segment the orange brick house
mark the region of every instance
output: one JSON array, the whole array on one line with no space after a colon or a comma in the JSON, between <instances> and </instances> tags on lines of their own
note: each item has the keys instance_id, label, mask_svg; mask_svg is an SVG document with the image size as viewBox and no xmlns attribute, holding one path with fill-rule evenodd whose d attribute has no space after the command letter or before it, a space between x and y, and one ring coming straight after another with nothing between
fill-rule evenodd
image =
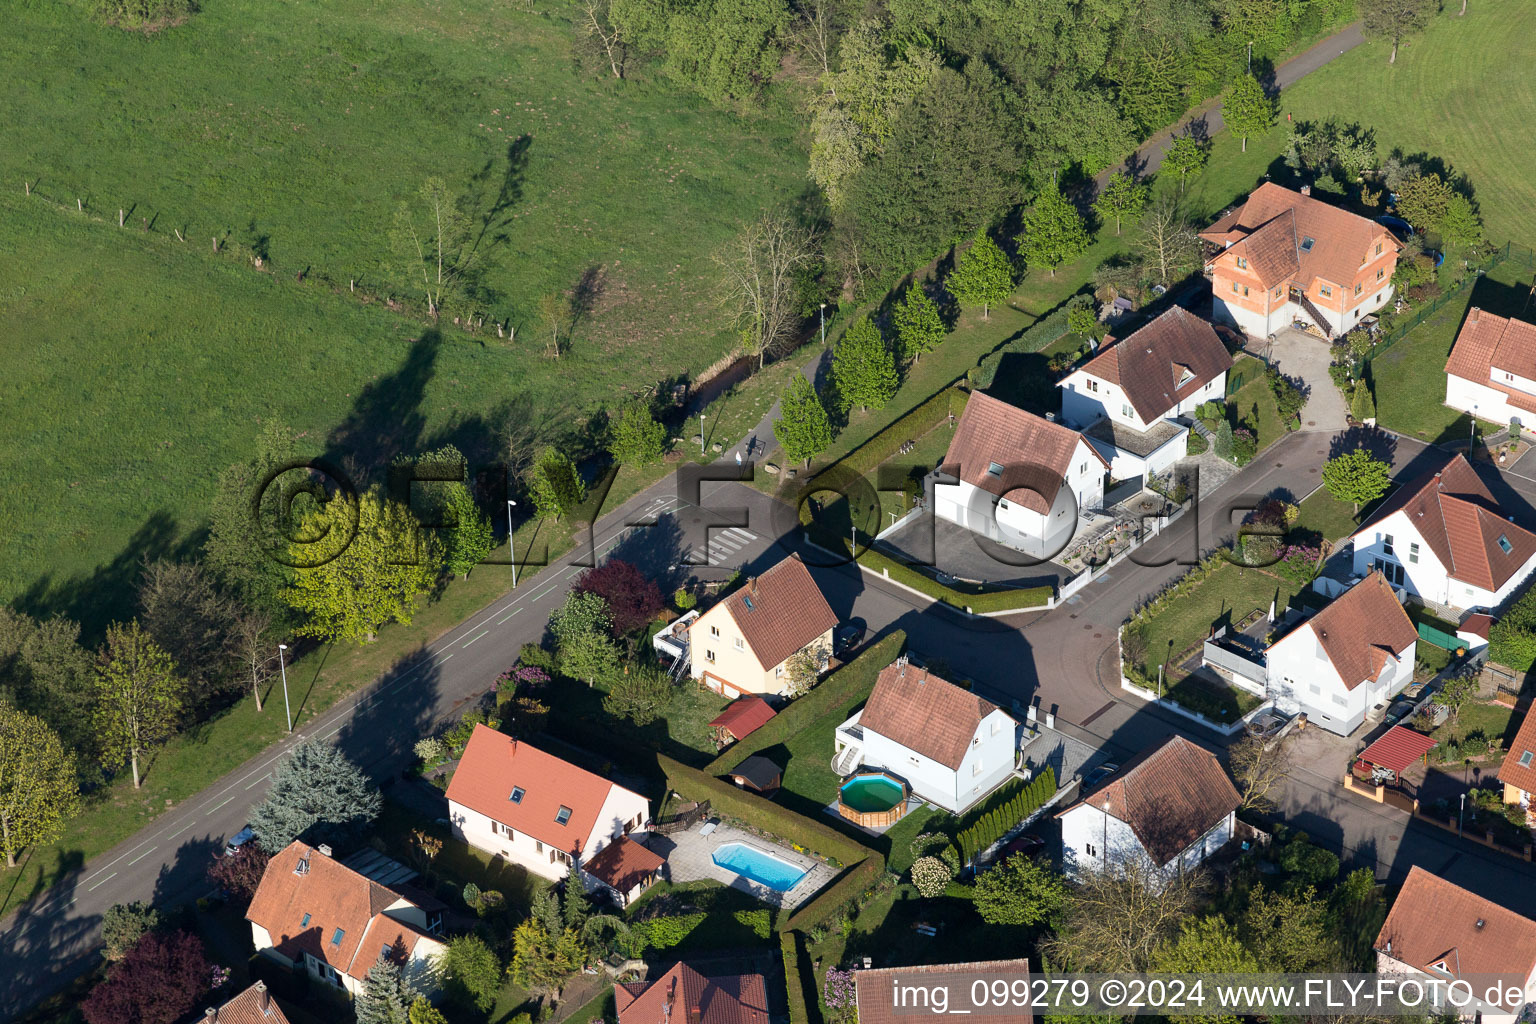
<instances>
[{"instance_id":1,"label":"orange brick house","mask_svg":"<svg viewBox=\"0 0 1536 1024\"><path fill-rule=\"evenodd\" d=\"M1218 248L1205 261L1213 283L1213 319L1235 325L1251 336L1267 337L1298 319L1314 324L1330 339L1354 329L1365 316L1383 307L1392 295L1392 280L1400 245L1383 225L1311 197L1309 186L1297 192L1266 181L1248 199L1199 234L1203 240Z\"/></svg>"}]
</instances>

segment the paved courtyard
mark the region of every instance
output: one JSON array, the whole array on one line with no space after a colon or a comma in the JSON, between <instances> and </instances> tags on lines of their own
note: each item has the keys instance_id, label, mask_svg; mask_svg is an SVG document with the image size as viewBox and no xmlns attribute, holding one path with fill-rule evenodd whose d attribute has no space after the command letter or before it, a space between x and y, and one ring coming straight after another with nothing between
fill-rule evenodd
<instances>
[{"instance_id":1,"label":"paved courtyard","mask_svg":"<svg viewBox=\"0 0 1536 1024\"><path fill-rule=\"evenodd\" d=\"M1277 332L1268 352L1270 361L1289 377L1302 381L1308 389L1307 402L1301 413L1303 428L1333 431L1347 427L1347 407L1342 395L1329 376L1328 368L1332 361L1332 351L1329 342L1290 327ZM1250 347L1260 348L1256 343L1250 342Z\"/></svg>"},{"instance_id":2,"label":"paved courtyard","mask_svg":"<svg viewBox=\"0 0 1536 1024\"><path fill-rule=\"evenodd\" d=\"M834 878L838 872L822 861L747 831L723 824L704 835L705 823L693 828L666 836L654 834L647 838L647 847L666 859L667 878L674 883L710 880L745 891L766 903L788 909L797 907ZM739 842L808 870L807 874L788 892L779 892L716 864L712 856L722 845Z\"/></svg>"},{"instance_id":3,"label":"paved courtyard","mask_svg":"<svg viewBox=\"0 0 1536 1024\"><path fill-rule=\"evenodd\" d=\"M918 564L931 564L940 572L959 579L1024 587L1047 585L1059 586L1073 575L1066 567L1056 562L1037 562L1023 552L999 545L954 523L938 518L930 511L925 512L882 540L881 545Z\"/></svg>"}]
</instances>

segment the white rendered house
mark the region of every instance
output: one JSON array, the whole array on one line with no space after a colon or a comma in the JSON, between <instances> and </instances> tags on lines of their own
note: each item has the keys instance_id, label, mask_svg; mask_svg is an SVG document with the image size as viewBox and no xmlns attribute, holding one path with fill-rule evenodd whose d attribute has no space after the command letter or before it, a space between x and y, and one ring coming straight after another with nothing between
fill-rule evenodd
<instances>
[{"instance_id":1,"label":"white rendered house","mask_svg":"<svg viewBox=\"0 0 1536 1024\"><path fill-rule=\"evenodd\" d=\"M1469 311L1446 364L1447 387L1445 404L1485 420L1502 423L1536 424L1536 325L1519 320L1500 317L1473 306Z\"/></svg>"},{"instance_id":2,"label":"white rendered house","mask_svg":"<svg viewBox=\"0 0 1536 1024\"><path fill-rule=\"evenodd\" d=\"M1188 427L1175 421L1177 417L1191 415L1204 401L1224 401L1227 372L1233 363L1226 346L1212 324L1176 305L1124 339L1106 341L1094 357L1060 381L1063 423L1084 432L1086 438L1110 463L1111 476L1119 481L1163 472L1187 453Z\"/></svg>"},{"instance_id":3,"label":"white rendered house","mask_svg":"<svg viewBox=\"0 0 1536 1024\"><path fill-rule=\"evenodd\" d=\"M441 911L429 911L413 900L333 859L327 846L312 847L297 840L271 858L246 914L256 952L355 996L362 988L367 972L385 955L401 964L403 975L425 994L439 989L437 961L447 947L434 933L441 924Z\"/></svg>"},{"instance_id":4,"label":"white rendered house","mask_svg":"<svg viewBox=\"0 0 1536 1024\"><path fill-rule=\"evenodd\" d=\"M1401 488L1349 541L1353 548L1353 573L1362 577L1373 569L1382 573L1389 584L1423 600L1460 611L1493 609L1514 593L1536 568L1536 536L1501 514L1491 494L1463 455L1457 454L1442 467Z\"/></svg>"},{"instance_id":5,"label":"white rendered house","mask_svg":"<svg viewBox=\"0 0 1536 1024\"><path fill-rule=\"evenodd\" d=\"M447 791L450 823L455 836L478 849L520 865L551 881L567 878L572 863L583 866L613 840L644 827L649 817L648 801L643 796L563 760L524 741L515 740L483 725L477 725Z\"/></svg>"},{"instance_id":6,"label":"white rendered house","mask_svg":"<svg viewBox=\"0 0 1536 1024\"><path fill-rule=\"evenodd\" d=\"M1065 871L1075 878L1088 871L1134 867L1151 877L1169 879L1194 868L1232 839L1240 796L1213 754L1181 736L1172 737L1159 746L1140 753L1110 779L1057 816L1061 825Z\"/></svg>"},{"instance_id":7,"label":"white rendered house","mask_svg":"<svg viewBox=\"0 0 1536 1024\"><path fill-rule=\"evenodd\" d=\"M1536 1000L1536 922L1414 865L1411 869L1374 944L1378 975L1409 976L1425 982L1438 981L1441 992L1449 982L1464 980L1479 1001L1486 995L1492 976L1503 976L1501 987L1514 989L1518 996L1500 1003L1452 1006L1436 1002L1425 1006L1457 1014L1463 1020L1477 1020L1487 1024L1510 1024L1529 1019L1528 1005ZM1426 994L1433 988L1425 984Z\"/></svg>"},{"instance_id":8,"label":"white rendered house","mask_svg":"<svg viewBox=\"0 0 1536 1024\"><path fill-rule=\"evenodd\" d=\"M956 481L934 485L934 515L1037 558L1052 558L1072 538L1079 515L1102 505L1107 460L1078 432L978 392L971 394L941 468L941 476Z\"/></svg>"},{"instance_id":9,"label":"white rendered house","mask_svg":"<svg viewBox=\"0 0 1536 1024\"><path fill-rule=\"evenodd\" d=\"M882 670L866 706L838 727L833 767L843 777L860 768L880 769L907 782L912 794L956 814L969 808L1009 778L1016 764L1017 723L1010 715L972 692L910 664L904 656Z\"/></svg>"},{"instance_id":10,"label":"white rendered house","mask_svg":"<svg viewBox=\"0 0 1536 1024\"><path fill-rule=\"evenodd\" d=\"M1356 731L1373 708L1387 703L1413 681L1418 631L1382 574L1374 571L1268 647L1267 660L1271 696L1287 711L1305 711L1310 722L1344 736Z\"/></svg>"}]
</instances>

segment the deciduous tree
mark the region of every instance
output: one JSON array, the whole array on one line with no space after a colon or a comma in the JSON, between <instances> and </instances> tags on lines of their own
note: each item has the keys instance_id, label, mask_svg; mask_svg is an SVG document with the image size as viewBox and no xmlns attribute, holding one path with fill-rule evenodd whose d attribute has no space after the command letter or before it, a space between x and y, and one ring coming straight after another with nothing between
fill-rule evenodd
<instances>
[{"instance_id":1,"label":"deciduous tree","mask_svg":"<svg viewBox=\"0 0 1536 1024\"><path fill-rule=\"evenodd\" d=\"M983 920L991 924L1022 925L1034 926L1051 922L1061 912L1068 890L1063 879L1042 861L1022 855L1015 855L977 877L974 896L976 908Z\"/></svg>"},{"instance_id":2,"label":"deciduous tree","mask_svg":"<svg viewBox=\"0 0 1536 1024\"><path fill-rule=\"evenodd\" d=\"M977 236L966 250L957 256L954 268L945 279L945 287L961 306L981 306L984 319L989 319L990 306L1005 302L1013 287L1013 271L1006 254L983 232Z\"/></svg>"},{"instance_id":3,"label":"deciduous tree","mask_svg":"<svg viewBox=\"0 0 1536 1024\"><path fill-rule=\"evenodd\" d=\"M243 669L249 669L253 696L258 713L262 710L261 686L270 675L270 668L274 653L276 640L272 633L272 615L261 608L242 608L235 619L233 630L233 647Z\"/></svg>"},{"instance_id":4,"label":"deciduous tree","mask_svg":"<svg viewBox=\"0 0 1536 1024\"><path fill-rule=\"evenodd\" d=\"M1483 240L1482 223L1472 203L1466 196L1458 194L1452 197L1440 219L1439 230L1445 243L1452 247L1463 249L1475 247Z\"/></svg>"},{"instance_id":5,"label":"deciduous tree","mask_svg":"<svg viewBox=\"0 0 1536 1024\"><path fill-rule=\"evenodd\" d=\"M823 402L811 383L803 374L797 374L791 378L780 400L780 417L773 421L773 430L776 439L790 459L803 462L808 466L811 458L825 450L831 444L832 434L830 420Z\"/></svg>"},{"instance_id":6,"label":"deciduous tree","mask_svg":"<svg viewBox=\"0 0 1536 1024\"><path fill-rule=\"evenodd\" d=\"M637 664L630 665L612 677L608 693L603 697L602 706L608 714L628 720L637 726L644 726L660 718L671 702L673 695L672 683L666 672L658 666Z\"/></svg>"},{"instance_id":7,"label":"deciduous tree","mask_svg":"<svg viewBox=\"0 0 1536 1024\"><path fill-rule=\"evenodd\" d=\"M1133 859L1108 870L1084 871L1079 887L1068 894L1057 936L1046 943L1048 953L1073 970L1101 972L1137 972L1147 970L1160 946L1177 932L1179 924L1196 907L1200 877L1191 873L1165 880L1149 864Z\"/></svg>"},{"instance_id":8,"label":"deciduous tree","mask_svg":"<svg viewBox=\"0 0 1536 1024\"><path fill-rule=\"evenodd\" d=\"M375 487L355 500L339 495L303 515L297 541L289 546L289 561L297 567L286 596L292 608L306 617L296 632L328 642L349 641L361 644L373 641L381 627L391 622L411 623L416 599L431 590L442 559L434 538L422 538L414 514Z\"/></svg>"},{"instance_id":9,"label":"deciduous tree","mask_svg":"<svg viewBox=\"0 0 1536 1024\"><path fill-rule=\"evenodd\" d=\"M161 924L160 913L144 900L112 905L103 914L102 921L103 957L111 962L120 961L139 941L144 935L159 928Z\"/></svg>"},{"instance_id":10,"label":"deciduous tree","mask_svg":"<svg viewBox=\"0 0 1536 1024\"><path fill-rule=\"evenodd\" d=\"M1121 234L1122 219L1126 217L1137 217L1146 206L1150 196L1150 189L1145 183L1139 182L1122 172L1117 172L1107 182L1094 202L1094 208L1099 216L1107 220L1113 218L1117 236Z\"/></svg>"},{"instance_id":11,"label":"deciduous tree","mask_svg":"<svg viewBox=\"0 0 1536 1024\"><path fill-rule=\"evenodd\" d=\"M898 354L902 361L916 363L922 355L932 351L944 340L945 330L938 306L926 293L920 283L914 283L906 289L902 300L892 308L892 321L896 334Z\"/></svg>"},{"instance_id":12,"label":"deciduous tree","mask_svg":"<svg viewBox=\"0 0 1536 1024\"><path fill-rule=\"evenodd\" d=\"M1447 212L1456 193L1450 184L1442 179L1438 173L1416 174L1405 179L1397 190L1396 208L1399 215L1421 230L1437 230Z\"/></svg>"},{"instance_id":13,"label":"deciduous tree","mask_svg":"<svg viewBox=\"0 0 1536 1024\"><path fill-rule=\"evenodd\" d=\"M1268 741L1263 737L1247 735L1229 748L1231 771L1240 794L1242 809L1269 810L1274 806L1271 794L1288 778L1292 765L1291 745L1288 739Z\"/></svg>"},{"instance_id":14,"label":"deciduous tree","mask_svg":"<svg viewBox=\"0 0 1536 1024\"><path fill-rule=\"evenodd\" d=\"M859 405L861 409L882 408L898 389L899 382L893 358L878 328L869 317L865 316L854 322L834 349L831 376L843 403Z\"/></svg>"},{"instance_id":15,"label":"deciduous tree","mask_svg":"<svg viewBox=\"0 0 1536 1024\"><path fill-rule=\"evenodd\" d=\"M1305 886L1294 893L1275 892L1260 884L1249 895L1240 925L1240 934L1262 970L1295 973L1343 970L1339 938L1330 919L1328 903L1318 897L1314 887Z\"/></svg>"},{"instance_id":16,"label":"deciduous tree","mask_svg":"<svg viewBox=\"0 0 1536 1024\"><path fill-rule=\"evenodd\" d=\"M1391 41L1389 64L1395 63L1399 45L1404 38L1425 28L1438 5L1432 0L1359 0L1358 9L1365 32Z\"/></svg>"},{"instance_id":17,"label":"deciduous tree","mask_svg":"<svg viewBox=\"0 0 1536 1024\"><path fill-rule=\"evenodd\" d=\"M138 593L139 623L146 634L172 658L178 675L188 682L188 700L199 710L206 710L223 693L241 685L241 678L234 673L235 626L240 612L238 605L217 588L213 575L196 562L174 562L162 559L145 562Z\"/></svg>"},{"instance_id":18,"label":"deciduous tree","mask_svg":"<svg viewBox=\"0 0 1536 1024\"><path fill-rule=\"evenodd\" d=\"M625 406L609 428L608 451L615 461L621 465L644 466L660 461L666 450L667 435L665 426L656 420L647 404L636 401Z\"/></svg>"},{"instance_id":19,"label":"deciduous tree","mask_svg":"<svg viewBox=\"0 0 1536 1024\"><path fill-rule=\"evenodd\" d=\"M1166 286L1173 279L1199 265L1199 239L1194 229L1171 197L1161 197L1151 205L1142 221L1140 235L1133 244L1144 266Z\"/></svg>"},{"instance_id":20,"label":"deciduous tree","mask_svg":"<svg viewBox=\"0 0 1536 1024\"><path fill-rule=\"evenodd\" d=\"M1356 516L1362 506L1382 496L1390 485L1390 466L1361 446L1325 462L1322 474L1323 483L1329 494L1338 500L1352 502Z\"/></svg>"},{"instance_id":21,"label":"deciduous tree","mask_svg":"<svg viewBox=\"0 0 1536 1024\"><path fill-rule=\"evenodd\" d=\"M152 932L144 935L119 962L108 969L106 979L95 986L79 1007L88 1024L172 1024L200 1007L198 1002L210 991L211 967L199 939L185 930L162 935Z\"/></svg>"},{"instance_id":22,"label":"deciduous tree","mask_svg":"<svg viewBox=\"0 0 1536 1024\"><path fill-rule=\"evenodd\" d=\"M1255 973L1260 969L1254 955L1243 944L1233 926L1220 916L1211 915L1194 920L1185 920L1180 923L1177 935L1161 944L1154 954L1151 967L1158 972L1190 974L1225 973L1238 974ZM1237 1024L1238 1018L1229 1014L1211 1014L1193 1017L1202 1024Z\"/></svg>"},{"instance_id":23,"label":"deciduous tree","mask_svg":"<svg viewBox=\"0 0 1536 1024\"><path fill-rule=\"evenodd\" d=\"M232 853L216 853L209 866L208 877L213 884L236 900L248 904L260 883L270 858L257 842L245 842Z\"/></svg>"},{"instance_id":24,"label":"deciduous tree","mask_svg":"<svg viewBox=\"0 0 1536 1024\"><path fill-rule=\"evenodd\" d=\"M172 735L184 709L186 685L175 673L171 658L141 630L136 620L127 624L116 623L108 627L96 683L96 701L93 718L98 733L103 766L116 769L126 763L131 766L134 789L141 788L140 756Z\"/></svg>"},{"instance_id":25,"label":"deciduous tree","mask_svg":"<svg viewBox=\"0 0 1536 1024\"><path fill-rule=\"evenodd\" d=\"M552 614L549 621L549 630L555 640L557 661L561 671L571 677L585 680L591 685L600 677L607 677L619 664L620 652L611 635L612 619L606 601L596 593L572 591L563 605Z\"/></svg>"},{"instance_id":26,"label":"deciduous tree","mask_svg":"<svg viewBox=\"0 0 1536 1024\"><path fill-rule=\"evenodd\" d=\"M477 935L461 935L450 938L440 964L447 982L483 1012L489 1011L494 1004L502 982L502 965L490 947Z\"/></svg>"},{"instance_id":27,"label":"deciduous tree","mask_svg":"<svg viewBox=\"0 0 1536 1024\"><path fill-rule=\"evenodd\" d=\"M1017 239L1028 267L1047 267L1053 276L1056 267L1081 255L1090 245L1090 236L1080 213L1053 182L1041 189L1033 204L1024 216L1024 230Z\"/></svg>"},{"instance_id":28,"label":"deciduous tree","mask_svg":"<svg viewBox=\"0 0 1536 1024\"><path fill-rule=\"evenodd\" d=\"M209 512L209 535L204 545L204 563L227 591L236 595L246 607L263 610L281 625L291 614L283 595L291 580L291 568L282 557L289 543L289 501L283 485L290 477L281 471L298 462L299 451L290 430L270 420L258 435L248 457L227 467L220 476Z\"/></svg>"},{"instance_id":29,"label":"deciduous tree","mask_svg":"<svg viewBox=\"0 0 1536 1024\"><path fill-rule=\"evenodd\" d=\"M1242 139L1242 150L1246 153L1246 144L1249 138L1267 133L1275 124L1278 118L1276 101L1268 95L1257 79L1249 73L1237 78L1227 92L1223 100L1223 119L1229 130Z\"/></svg>"},{"instance_id":30,"label":"deciduous tree","mask_svg":"<svg viewBox=\"0 0 1536 1024\"><path fill-rule=\"evenodd\" d=\"M0 701L8 701L20 709L40 717L54 729L68 747L84 752L94 749L95 739L91 722L95 669L91 653L79 644L80 625L59 616L41 621L0 605Z\"/></svg>"},{"instance_id":31,"label":"deciduous tree","mask_svg":"<svg viewBox=\"0 0 1536 1024\"><path fill-rule=\"evenodd\" d=\"M42 719L0 702L0 843L3 847L8 867L16 867L16 854L25 847L50 843L61 834L65 820L76 811L78 800L78 773L73 754L65 750L58 736Z\"/></svg>"},{"instance_id":32,"label":"deciduous tree","mask_svg":"<svg viewBox=\"0 0 1536 1024\"><path fill-rule=\"evenodd\" d=\"M299 744L272 772L272 782L261 804L254 809L249 822L264 850L281 851L297 838L313 844L324 843L341 846L356 838L375 818L383 805L379 792L362 772L333 744L315 738Z\"/></svg>"},{"instance_id":33,"label":"deciduous tree","mask_svg":"<svg viewBox=\"0 0 1536 1024\"><path fill-rule=\"evenodd\" d=\"M1175 137L1163 160L1162 168L1170 173L1179 175L1181 191L1186 185L1189 177L1202 171L1209 159L1209 147L1202 144L1188 134Z\"/></svg>"},{"instance_id":34,"label":"deciduous tree","mask_svg":"<svg viewBox=\"0 0 1536 1024\"><path fill-rule=\"evenodd\" d=\"M398 256L411 278L419 283L427 302L429 315L436 317L446 301L470 285L470 275L479 255L476 245L477 236L459 199L452 194L443 179L434 176L426 179L418 191L415 203L402 202L397 209L393 240Z\"/></svg>"},{"instance_id":35,"label":"deciduous tree","mask_svg":"<svg viewBox=\"0 0 1536 1024\"><path fill-rule=\"evenodd\" d=\"M768 214L741 231L730 243L716 251L713 258L722 276L720 300L741 336L743 348L763 365L768 355L777 353L794 341L795 329L802 319L801 286L803 270L818 258L815 234L795 221L785 212Z\"/></svg>"},{"instance_id":36,"label":"deciduous tree","mask_svg":"<svg viewBox=\"0 0 1536 1024\"><path fill-rule=\"evenodd\" d=\"M580 593L596 594L605 602L613 632L617 638L644 629L663 608L663 600L657 584L630 561L611 557L600 565L583 571L575 580L573 590Z\"/></svg>"},{"instance_id":37,"label":"deciduous tree","mask_svg":"<svg viewBox=\"0 0 1536 1024\"><path fill-rule=\"evenodd\" d=\"M586 499L585 484L571 459L563 452L551 446L544 449L530 472L529 486L536 513L540 518L551 518L558 521L576 510Z\"/></svg>"}]
</instances>

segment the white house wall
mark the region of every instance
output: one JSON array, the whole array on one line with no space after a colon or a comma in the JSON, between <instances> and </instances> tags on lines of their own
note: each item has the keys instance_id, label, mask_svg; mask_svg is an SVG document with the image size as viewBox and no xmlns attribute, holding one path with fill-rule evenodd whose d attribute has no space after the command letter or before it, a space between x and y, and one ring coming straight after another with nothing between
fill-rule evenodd
<instances>
[{"instance_id":1,"label":"white house wall","mask_svg":"<svg viewBox=\"0 0 1536 1024\"><path fill-rule=\"evenodd\" d=\"M1087 442L1080 440L1062 487L1058 490L1049 515L1042 515L1019 503L1025 492L1021 490L1001 498L971 483L937 484L934 488L935 516L1038 558L1053 557L1069 541L1075 530L1079 511L1102 505L1104 476L1103 465Z\"/></svg>"},{"instance_id":2,"label":"white house wall","mask_svg":"<svg viewBox=\"0 0 1536 1024\"><path fill-rule=\"evenodd\" d=\"M552 847L520 832L516 832L510 837L496 830L492 819L455 801L449 801L449 818L455 837L482 851L522 866L531 872L549 880L556 881L564 879L569 871L566 861L560 858L550 859Z\"/></svg>"},{"instance_id":3,"label":"white house wall","mask_svg":"<svg viewBox=\"0 0 1536 1024\"><path fill-rule=\"evenodd\" d=\"M1358 576L1365 576L1378 560L1402 568L1403 581L1400 586L1396 581L1395 570L1387 575L1390 583L1426 601L1448 606L1458 610L1492 610L1512 595L1536 568L1535 554L1496 591L1474 586L1451 578L1448 571L1401 510L1357 533L1353 538L1353 573ZM1393 553L1388 555L1385 550L1387 535L1393 538ZM1413 543L1418 545L1417 562L1413 561Z\"/></svg>"},{"instance_id":4,"label":"white house wall","mask_svg":"<svg viewBox=\"0 0 1536 1024\"><path fill-rule=\"evenodd\" d=\"M1288 709L1306 711L1309 722L1341 735L1350 735L1360 726L1371 709L1392 699L1411 683L1415 664L1416 642L1397 653L1396 664L1387 668L1375 682L1359 682L1352 690L1347 687L1326 655L1313 630L1304 624L1269 648L1267 656L1271 697Z\"/></svg>"},{"instance_id":5,"label":"white house wall","mask_svg":"<svg viewBox=\"0 0 1536 1024\"><path fill-rule=\"evenodd\" d=\"M649 815L646 798L615 784L610 789L597 817L591 836L581 858L583 863L594 856L612 840L631 830L643 827Z\"/></svg>"},{"instance_id":6,"label":"white house wall","mask_svg":"<svg viewBox=\"0 0 1536 1024\"><path fill-rule=\"evenodd\" d=\"M1114 866L1139 862L1148 870L1166 880L1176 876L1180 870L1190 871L1232 839L1235 815L1230 813L1160 869L1128 823L1091 805L1079 802L1060 817L1063 849L1063 868L1070 877L1079 878L1087 870L1103 870L1106 864Z\"/></svg>"},{"instance_id":7,"label":"white house wall","mask_svg":"<svg viewBox=\"0 0 1536 1024\"><path fill-rule=\"evenodd\" d=\"M865 727L862 760L863 767L883 769L906 780L914 794L953 813L965 810L1007 780L1013 770L1016 745L1016 722L999 708L982 720L958 771Z\"/></svg>"},{"instance_id":8,"label":"white house wall","mask_svg":"<svg viewBox=\"0 0 1536 1024\"><path fill-rule=\"evenodd\" d=\"M1505 393L1483 383L1452 375L1447 375L1446 405L1454 409L1476 415L1480 419L1498 423L1518 422L1524 425L1536 422L1535 416L1510 404Z\"/></svg>"}]
</instances>

